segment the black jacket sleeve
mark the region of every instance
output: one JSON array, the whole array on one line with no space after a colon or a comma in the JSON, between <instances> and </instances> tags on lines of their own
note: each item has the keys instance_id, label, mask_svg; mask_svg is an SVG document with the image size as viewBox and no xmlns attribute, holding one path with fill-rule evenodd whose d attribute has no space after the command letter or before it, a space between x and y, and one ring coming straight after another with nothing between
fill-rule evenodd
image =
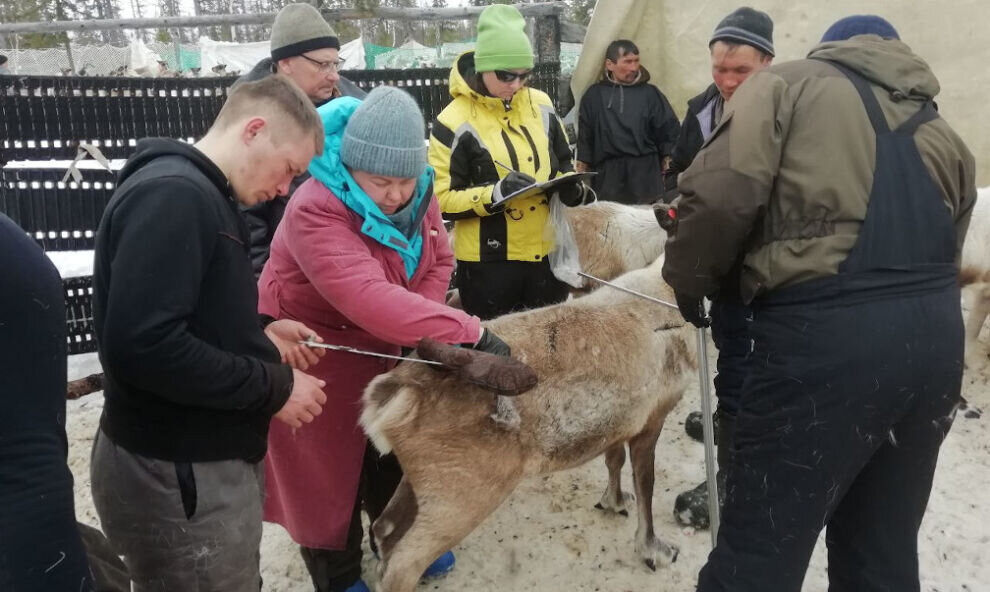
<instances>
[{"instance_id":1,"label":"black jacket sleeve","mask_svg":"<svg viewBox=\"0 0 990 592\"><path fill-rule=\"evenodd\" d=\"M140 193L140 199L127 199L116 208L105 236L110 276L104 311L101 360L115 378L179 404L229 410L245 410L274 413L287 398L293 381L290 367L226 351L205 340L221 340L222 336L203 336L192 333L189 322L197 313L201 287L211 259L219 246L221 227L218 211L200 195L201 189L188 180L173 177L138 184L130 189ZM256 316L245 319L245 326L237 330L263 330Z\"/></svg>"},{"instance_id":2,"label":"black jacket sleeve","mask_svg":"<svg viewBox=\"0 0 990 592\"><path fill-rule=\"evenodd\" d=\"M581 100L578 117L577 160L586 163L590 166L595 165L594 144L594 131L595 133L593 106L594 102L591 97L594 87L590 87L585 93Z\"/></svg>"},{"instance_id":3,"label":"black jacket sleeve","mask_svg":"<svg viewBox=\"0 0 990 592\"><path fill-rule=\"evenodd\" d=\"M573 157L565 129L559 117L554 116L549 127L549 144L554 170L558 173L574 172ZM588 199L590 192L582 185L575 185L573 190L562 191L558 194L563 204L571 207L581 205Z\"/></svg>"},{"instance_id":4,"label":"black jacket sleeve","mask_svg":"<svg viewBox=\"0 0 990 592\"><path fill-rule=\"evenodd\" d=\"M271 241L281 215L276 208L277 201L286 199L280 196L269 202L263 202L249 208L242 208L241 212L250 232L250 247L249 251L255 279L259 277L262 270L269 257ZM284 205L280 208L284 213Z\"/></svg>"},{"instance_id":5,"label":"black jacket sleeve","mask_svg":"<svg viewBox=\"0 0 990 592\"><path fill-rule=\"evenodd\" d=\"M664 201L670 203L678 194L678 175L686 170L691 164L704 143L700 125L696 115L690 104L671 152L671 164L664 176L664 186L665 190Z\"/></svg>"},{"instance_id":6,"label":"black jacket sleeve","mask_svg":"<svg viewBox=\"0 0 990 592\"><path fill-rule=\"evenodd\" d=\"M309 179L311 175L307 171L294 178L289 188L289 196L279 196L270 201L260 203L250 208L242 208L241 212L250 232L250 255L254 274L256 279L259 277L270 255L270 247L276 230L284 215L289 198L302 183Z\"/></svg>"},{"instance_id":7,"label":"black jacket sleeve","mask_svg":"<svg viewBox=\"0 0 990 592\"><path fill-rule=\"evenodd\" d=\"M661 160L667 156L671 156L680 134L681 125L671 105L663 93L658 90L656 91L658 103L656 108L652 109L650 122L654 138Z\"/></svg>"}]
</instances>

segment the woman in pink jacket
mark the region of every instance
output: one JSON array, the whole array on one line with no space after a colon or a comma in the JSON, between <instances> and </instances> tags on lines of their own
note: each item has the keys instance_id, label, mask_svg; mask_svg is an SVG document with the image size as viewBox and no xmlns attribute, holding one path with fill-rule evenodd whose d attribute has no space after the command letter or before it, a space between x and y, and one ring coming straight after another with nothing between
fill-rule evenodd
<instances>
[{"instance_id":1,"label":"woman in pink jacket","mask_svg":"<svg viewBox=\"0 0 990 592\"><path fill-rule=\"evenodd\" d=\"M396 356L403 346L414 347L423 336L507 355L509 346L481 327L479 319L443 304L454 262L433 190L433 171L426 166L425 131L421 113L411 97L397 88L379 87L364 100L341 98L320 107L326 137L324 153L310 164L311 179L298 188L272 241L270 257L259 280L260 312L276 319L290 318L305 323L328 342ZM394 456L380 457L368 443L358 423L362 391L372 378L394 367L394 361L330 350L309 372L327 382L325 411L311 423L295 429L274 422L270 428L266 473L265 520L281 524L299 545L317 591L367 591L360 577L362 529L359 510L362 504L372 521L382 512L402 475ZM453 567L453 555L447 552L426 574L444 573Z\"/></svg>"}]
</instances>

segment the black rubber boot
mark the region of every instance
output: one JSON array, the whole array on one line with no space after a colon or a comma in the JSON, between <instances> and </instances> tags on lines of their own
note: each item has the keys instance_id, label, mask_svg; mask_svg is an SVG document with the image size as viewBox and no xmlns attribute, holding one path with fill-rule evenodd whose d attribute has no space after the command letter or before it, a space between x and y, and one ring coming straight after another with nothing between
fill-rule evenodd
<instances>
[{"instance_id":1,"label":"black rubber boot","mask_svg":"<svg viewBox=\"0 0 990 592\"><path fill-rule=\"evenodd\" d=\"M698 442L703 442L703 428L701 420L702 416L700 411L693 411L685 418L685 432L690 438ZM714 424L714 441L717 446L719 440L719 425L717 420L718 412L713 414Z\"/></svg>"},{"instance_id":2,"label":"black rubber boot","mask_svg":"<svg viewBox=\"0 0 990 592\"><path fill-rule=\"evenodd\" d=\"M710 527L710 515L708 505L708 485L706 481L689 490L679 494L675 500L674 514L676 522L683 526L690 526L696 529L705 529ZM735 422L735 417L719 409L714 415L716 434L722 435L718 442L716 454L719 469L717 473L717 478L719 485L719 502L721 506L724 502L725 494L725 470L731 461L731 449L734 438ZM700 411L698 415L700 425Z\"/></svg>"}]
</instances>

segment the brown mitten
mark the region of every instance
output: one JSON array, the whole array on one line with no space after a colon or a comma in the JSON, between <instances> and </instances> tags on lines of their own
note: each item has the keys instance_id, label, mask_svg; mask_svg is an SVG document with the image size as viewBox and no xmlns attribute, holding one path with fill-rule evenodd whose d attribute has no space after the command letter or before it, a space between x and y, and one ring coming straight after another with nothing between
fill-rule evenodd
<instances>
[{"instance_id":1,"label":"brown mitten","mask_svg":"<svg viewBox=\"0 0 990 592\"><path fill-rule=\"evenodd\" d=\"M421 339L417 347L417 352L422 359L439 362L446 368L454 372L463 380L505 396L517 396L537 386L538 378L534 370L519 360L510 357L500 356L476 350L448 345L426 337Z\"/></svg>"}]
</instances>

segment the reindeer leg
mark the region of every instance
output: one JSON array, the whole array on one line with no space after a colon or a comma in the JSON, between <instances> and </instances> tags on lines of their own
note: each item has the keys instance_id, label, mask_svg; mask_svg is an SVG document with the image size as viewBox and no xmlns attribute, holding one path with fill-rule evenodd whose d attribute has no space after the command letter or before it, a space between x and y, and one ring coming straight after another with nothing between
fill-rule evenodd
<instances>
[{"instance_id":1,"label":"reindeer leg","mask_svg":"<svg viewBox=\"0 0 990 592\"><path fill-rule=\"evenodd\" d=\"M649 422L646 429L629 441L631 462L633 470L633 477L638 505L638 525L635 537L637 553L648 567L655 572L658 557L662 566L676 561L680 549L662 541L655 536L652 505L655 476L655 448L663 423L661 418L658 422Z\"/></svg>"},{"instance_id":2,"label":"reindeer leg","mask_svg":"<svg viewBox=\"0 0 990 592\"><path fill-rule=\"evenodd\" d=\"M435 472L430 475L429 483L417 490L404 478L392 500L373 528L382 555L380 592L413 592L425 569L439 556L453 547L472 531L507 498L518 482L518 478L493 479L488 476L474 480L460 472L455 480ZM457 491L450 489L450 484L457 482ZM416 509L411 514L406 511L410 506Z\"/></svg>"},{"instance_id":3,"label":"reindeer leg","mask_svg":"<svg viewBox=\"0 0 990 592\"><path fill-rule=\"evenodd\" d=\"M623 492L621 486L621 470L625 462L626 455L625 450L625 443L620 443L610 448L605 451L605 461L608 471L608 484L599 503L595 504L595 508L606 511L628 516L628 506L634 499L632 494Z\"/></svg>"},{"instance_id":4,"label":"reindeer leg","mask_svg":"<svg viewBox=\"0 0 990 592\"><path fill-rule=\"evenodd\" d=\"M977 354L982 350L978 339L984 323L990 311L990 286L983 284L979 284L971 291L969 315L966 324L966 354L967 366L971 368L977 365L982 358Z\"/></svg>"},{"instance_id":5,"label":"reindeer leg","mask_svg":"<svg viewBox=\"0 0 990 592\"><path fill-rule=\"evenodd\" d=\"M418 513L418 503L411 487L405 477L403 477L391 499L382 513L371 526L371 532L382 560L378 566L381 571L396 544L405 534L413 524Z\"/></svg>"}]
</instances>

